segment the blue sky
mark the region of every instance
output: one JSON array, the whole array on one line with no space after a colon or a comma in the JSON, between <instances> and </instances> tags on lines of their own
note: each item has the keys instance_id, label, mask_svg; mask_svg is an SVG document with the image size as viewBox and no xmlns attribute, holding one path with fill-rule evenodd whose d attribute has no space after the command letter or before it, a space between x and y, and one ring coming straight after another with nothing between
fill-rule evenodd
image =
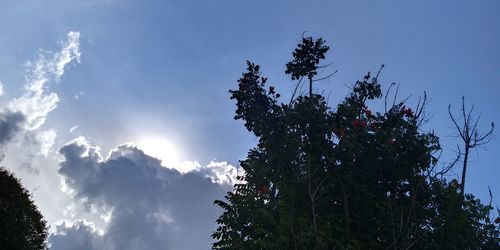
<instances>
[{"instance_id":1,"label":"blue sky","mask_svg":"<svg viewBox=\"0 0 500 250\"><path fill-rule=\"evenodd\" d=\"M239 121L234 121L234 103L229 98L228 90L234 87L248 59L262 65L263 72L286 98L293 90L294 84L283 74L284 66L304 31L315 37L323 37L332 48L328 58L338 72L330 80L318 83L316 89L329 94L329 102L334 105L348 93L347 87L369 71L374 71L382 64L386 65L381 78L384 88L393 82L400 83L400 97L411 95L413 104L425 90L430 98L428 112L432 117L427 127L436 131L445 149L442 160L451 161L457 140L450 136L452 124L447 117L448 103L458 107L462 95L466 95L466 102L475 104L477 114L481 113L481 129L486 130L490 122L500 123L500 21L498 1L351 1L236 1L222 0L188 1L51 0L47 1L2 1L0 11L0 80L5 92L1 100L6 103L22 94L25 81L25 62L37 60L36 54L52 55L63 47L69 31L79 32L80 63L74 61L67 63L62 78L43 87L59 96L57 107L47 112L45 122L37 131L53 130L56 136L50 147L54 155L36 161L30 158L32 172L21 166L29 161L19 155L6 155L16 147L7 144L5 165L14 170L33 191L50 223L94 221L94 229L100 226L106 232L106 222L97 222L96 215L82 208L72 212L86 215L72 217L53 208L86 206L76 202L77 197L60 198L55 201L45 199L51 189L40 187L45 180L58 180L61 157L57 153L61 147L78 136L86 139L76 144L86 147L98 146L103 158L119 145L155 137L168 142L175 150L179 161L189 161L200 166L224 163L235 166L256 142ZM488 184L496 196L494 204L499 204L500 186L498 179L500 168L497 159L500 141L496 138L483 150L473 151L467 181L467 190L486 200Z\"/></svg>"}]
</instances>

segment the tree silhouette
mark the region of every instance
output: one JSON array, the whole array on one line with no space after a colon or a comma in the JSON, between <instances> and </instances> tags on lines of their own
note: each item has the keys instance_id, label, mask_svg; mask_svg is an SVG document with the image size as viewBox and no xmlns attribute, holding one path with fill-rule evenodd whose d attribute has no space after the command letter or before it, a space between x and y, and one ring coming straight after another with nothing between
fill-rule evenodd
<instances>
[{"instance_id":1,"label":"tree silhouette","mask_svg":"<svg viewBox=\"0 0 500 250\"><path fill-rule=\"evenodd\" d=\"M0 167L0 249L47 249L47 230L46 223L32 200L28 191L21 185L19 180L14 175L4 168Z\"/></svg>"},{"instance_id":2,"label":"tree silhouette","mask_svg":"<svg viewBox=\"0 0 500 250\"><path fill-rule=\"evenodd\" d=\"M465 97L462 96L462 105L461 109L462 117L462 124L459 125L459 121L452 115L451 108L451 103L448 107L448 111L450 118L454 124L456 130L459 136L462 140L464 144L464 155L462 172L462 176L460 185L461 195L464 196L466 176L467 167L469 158L469 154L470 150L479 147L488 143L491 139L494 127L494 122L491 123L491 127L489 131L485 133L479 133L477 126L480 119L480 115L475 121L472 115L474 104L468 111L466 108L465 101Z\"/></svg>"},{"instance_id":3,"label":"tree silhouette","mask_svg":"<svg viewBox=\"0 0 500 250\"><path fill-rule=\"evenodd\" d=\"M330 48L324 44L326 42L320 38L314 41L312 37L303 37L301 42L292 54L294 58L292 61L286 64L286 69L285 73L291 75L292 80L299 80L304 77L307 77L309 84L309 95L311 98L312 92L313 77L317 75L317 71L320 60L325 59L326 54Z\"/></svg>"},{"instance_id":4,"label":"tree silhouette","mask_svg":"<svg viewBox=\"0 0 500 250\"><path fill-rule=\"evenodd\" d=\"M266 87L267 77L261 76L260 66L247 61L247 70L238 81L238 89L230 90L231 98L237 101L235 119L244 121L245 127L259 139L258 145L250 150L246 159L239 163L244 171L234 189L225 196L225 200L214 201L224 210L217 222L219 226L212 236L216 241L213 245L214 249L433 249L443 245L447 249L473 249L499 246L499 228L488 217L491 206L483 205L471 195L462 200L455 181L447 182L440 173L434 175L438 159L436 155L441 149L438 137L430 132L422 132L421 123L424 104L413 110L405 105L405 101L396 102L384 113L373 111L367 105L383 97L378 72L374 77L369 73L355 83L350 94L333 110L322 95L312 93L312 83L315 79L317 66L328 49L322 39L305 38L293 55L294 59L287 66L286 73L291 75L293 80L300 80L302 76L309 79L309 92L307 96L300 95L287 104L281 103L275 89Z\"/></svg>"}]
</instances>

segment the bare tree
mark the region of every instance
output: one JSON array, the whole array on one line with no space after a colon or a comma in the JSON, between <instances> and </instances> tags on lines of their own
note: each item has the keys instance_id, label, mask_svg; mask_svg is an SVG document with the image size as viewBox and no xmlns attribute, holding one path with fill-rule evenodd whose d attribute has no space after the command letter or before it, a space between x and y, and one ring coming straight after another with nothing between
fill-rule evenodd
<instances>
[{"instance_id":1,"label":"bare tree","mask_svg":"<svg viewBox=\"0 0 500 250\"><path fill-rule=\"evenodd\" d=\"M476 119L472 117L472 113L474 108L474 104L468 111L465 104L465 99L462 95L462 108L461 106L462 124L453 116L451 110L451 104L449 105L448 110L449 115L451 119L455 126L456 131L462 140L464 144L464 153L462 175L462 180L460 185L460 189L462 197L464 196L465 183L466 177L467 166L469 158L469 153L471 149L487 144L492 138L492 134L494 129L494 122L491 123L491 127L488 132L484 133L480 133L477 128L481 115L479 115Z\"/></svg>"}]
</instances>

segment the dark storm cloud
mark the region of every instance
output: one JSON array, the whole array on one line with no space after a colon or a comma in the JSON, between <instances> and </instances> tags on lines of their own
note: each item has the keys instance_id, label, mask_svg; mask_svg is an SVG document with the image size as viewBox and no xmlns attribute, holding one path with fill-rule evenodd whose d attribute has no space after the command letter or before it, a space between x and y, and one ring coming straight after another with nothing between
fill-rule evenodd
<instances>
[{"instance_id":1,"label":"dark storm cloud","mask_svg":"<svg viewBox=\"0 0 500 250\"><path fill-rule=\"evenodd\" d=\"M97 247L97 243L101 240L100 236L96 233L92 227L80 221L71 226L67 226L66 224L63 224L56 226L56 231L60 234L52 234L49 239L51 243L51 249L83 250L94 249Z\"/></svg>"},{"instance_id":2,"label":"dark storm cloud","mask_svg":"<svg viewBox=\"0 0 500 250\"><path fill-rule=\"evenodd\" d=\"M213 200L222 197L230 188L230 184L219 184L207 176L207 172L194 171L183 174L175 170L163 167L160 161L147 155L136 147L128 145L119 146L104 160L97 148L90 146L82 137L63 146L60 150L65 159L60 165L60 173L75 196L86 203L110 214L110 218L101 236L92 227L81 224L70 226L58 226L56 233L51 236L52 249L66 249L70 246L75 249L210 249L211 235L216 226L214 222L220 212L213 204Z\"/></svg>"},{"instance_id":3,"label":"dark storm cloud","mask_svg":"<svg viewBox=\"0 0 500 250\"><path fill-rule=\"evenodd\" d=\"M4 111L0 113L0 145L2 145L10 141L16 134L16 133L22 129L22 126L26 119L25 115L20 112L13 112L6 110L4 110Z\"/></svg>"}]
</instances>

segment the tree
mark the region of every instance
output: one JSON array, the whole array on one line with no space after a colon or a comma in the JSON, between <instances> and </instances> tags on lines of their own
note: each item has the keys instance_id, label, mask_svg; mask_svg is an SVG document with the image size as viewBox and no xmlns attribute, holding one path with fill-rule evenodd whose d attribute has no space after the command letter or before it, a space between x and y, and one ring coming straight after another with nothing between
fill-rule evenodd
<instances>
[{"instance_id":1,"label":"tree","mask_svg":"<svg viewBox=\"0 0 500 250\"><path fill-rule=\"evenodd\" d=\"M493 208L491 205L491 197L489 205L484 205L471 194L466 194L465 197L462 196L460 186L457 180L446 182L442 180L434 180L432 184L433 186L433 195L431 199L431 204L435 211L430 214L429 218L432 218L429 231L425 238L421 241L426 243L420 245L422 249L498 249L500 242L499 238L498 217L496 224L490 217L490 213Z\"/></svg>"},{"instance_id":2,"label":"tree","mask_svg":"<svg viewBox=\"0 0 500 250\"><path fill-rule=\"evenodd\" d=\"M492 121L490 130L485 133L479 133L477 126L480 119L480 115L475 121L472 115L474 105L468 110L466 110L465 99L462 95L462 105L461 109L462 113L462 124L460 125L456 118L452 115L451 108L451 103L448 107L448 111L450 118L454 124L456 130L464 145L464 155L462 171L462 176L460 185L461 195L464 196L465 188L466 174L469 157L470 150L479 147L488 143L491 139L494 127L494 123Z\"/></svg>"},{"instance_id":3,"label":"tree","mask_svg":"<svg viewBox=\"0 0 500 250\"><path fill-rule=\"evenodd\" d=\"M396 102L385 112L373 112L366 103L382 98L381 86L378 81L381 68L374 77L369 73L355 83L350 94L333 110L322 95L313 93L312 87L319 65L328 50L322 39L304 38L294 53L292 62L288 63L286 73L291 75L292 80L300 80L305 76L310 81L308 96L299 95L288 104L281 103L273 85L266 88L267 77L261 76L260 66L247 61L247 70L238 81L238 89L230 91L232 99L236 100L236 119L245 121L245 127L259 139L259 143L240 164L244 171L234 189L225 196L225 200L214 201L224 210L217 222L219 226L212 236L216 241L213 245L214 249L404 249L433 249L437 245L450 246L455 249L462 248L459 241L453 242L454 237L470 238L476 246L499 246L499 229L483 212L492 210L491 206L485 206L471 196L449 203L459 195L455 185L443 179L442 173L435 171L438 159L436 155L441 149L438 137L431 132L422 132L420 127L424 105L419 106L414 110L406 106L404 101ZM447 232L448 227L468 233L467 237Z\"/></svg>"},{"instance_id":4,"label":"tree","mask_svg":"<svg viewBox=\"0 0 500 250\"><path fill-rule=\"evenodd\" d=\"M47 228L46 223L32 200L28 191L21 185L19 180L14 175L4 168L0 168L0 249L47 249Z\"/></svg>"},{"instance_id":5,"label":"tree","mask_svg":"<svg viewBox=\"0 0 500 250\"><path fill-rule=\"evenodd\" d=\"M291 75L292 80L299 80L303 78L303 77L307 77L309 84L309 97L312 97L312 87L314 79L313 79L317 74L318 65L321 59L325 59L325 54L329 51L329 47L324 44L324 40L320 38L314 41L311 37L304 37L301 42L298 46L293 53L294 59L286 65L286 69L285 73Z\"/></svg>"}]
</instances>

